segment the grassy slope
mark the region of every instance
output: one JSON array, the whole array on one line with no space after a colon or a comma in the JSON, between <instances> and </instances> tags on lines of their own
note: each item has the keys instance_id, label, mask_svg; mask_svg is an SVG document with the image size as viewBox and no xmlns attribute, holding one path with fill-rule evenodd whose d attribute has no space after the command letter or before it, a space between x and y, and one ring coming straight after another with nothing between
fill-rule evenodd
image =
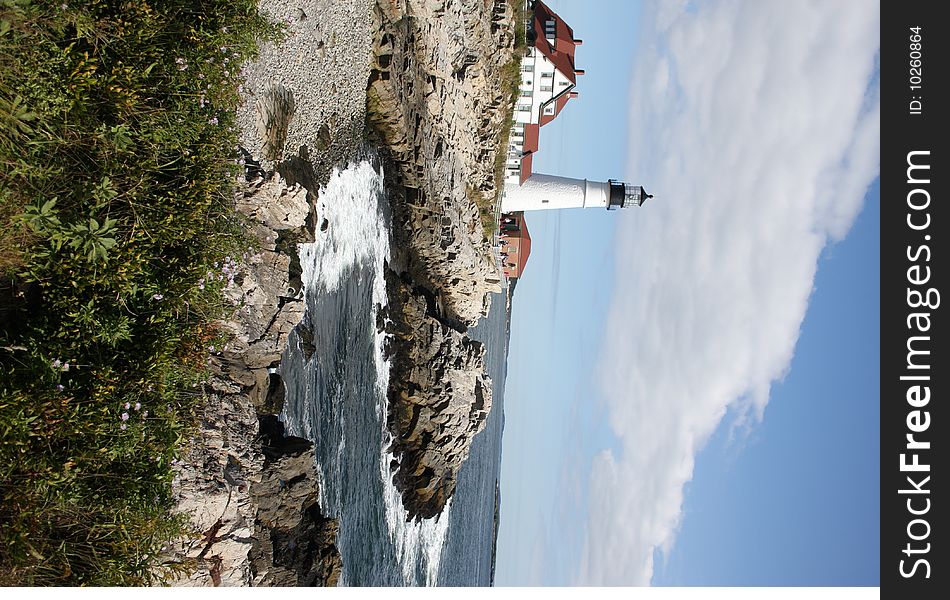
<instances>
[{"instance_id":1,"label":"grassy slope","mask_svg":"<svg viewBox=\"0 0 950 600\"><path fill-rule=\"evenodd\" d=\"M506 117L502 121L498 147L496 151L494 168L496 197L492 199L486 199L476 192L470 190L469 195L478 206L480 218L486 238L490 240L496 231L498 226L495 220L495 204L500 201L504 186L504 172L507 159L510 131L514 124L514 110L520 95L520 86L522 81L521 62L526 49L526 37L525 24L526 12L521 0L512 0L515 35L515 45L511 58L502 71L503 86L509 97Z\"/></svg>"},{"instance_id":2,"label":"grassy slope","mask_svg":"<svg viewBox=\"0 0 950 600\"><path fill-rule=\"evenodd\" d=\"M220 343L211 322L226 311L220 300L223 258L244 252L241 225L232 214L230 189L237 139L233 123L239 65L255 52L259 38L276 33L257 13L255 0L161 0L33 2L0 0L0 585L149 584L159 546L182 526L169 517L171 462L194 417L209 344Z\"/></svg>"}]
</instances>

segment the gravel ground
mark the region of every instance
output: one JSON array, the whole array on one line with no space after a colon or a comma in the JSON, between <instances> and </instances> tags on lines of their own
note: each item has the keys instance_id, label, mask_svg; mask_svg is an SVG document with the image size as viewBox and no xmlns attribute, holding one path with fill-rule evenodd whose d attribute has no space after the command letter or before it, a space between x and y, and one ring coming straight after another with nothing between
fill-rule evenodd
<instances>
[{"instance_id":1,"label":"gravel ground","mask_svg":"<svg viewBox=\"0 0 950 600\"><path fill-rule=\"evenodd\" d=\"M263 106L269 91L282 86L292 93L295 109L287 130L280 170L292 182L295 178L313 192L326 181L333 167L353 157L354 150L361 145L365 126L366 92L372 54L374 0L260 0L260 7L268 17L287 26L283 41L263 45L258 60L243 66L245 81L241 89L246 101L237 111L243 146L270 171L276 167L265 155Z\"/></svg>"}]
</instances>

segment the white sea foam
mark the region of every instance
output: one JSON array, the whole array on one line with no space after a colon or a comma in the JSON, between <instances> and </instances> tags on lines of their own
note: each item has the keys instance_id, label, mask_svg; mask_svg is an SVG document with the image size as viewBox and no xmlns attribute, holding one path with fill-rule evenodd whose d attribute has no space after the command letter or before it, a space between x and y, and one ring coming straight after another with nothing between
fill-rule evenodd
<instances>
[{"instance_id":1,"label":"white sea foam","mask_svg":"<svg viewBox=\"0 0 950 600\"><path fill-rule=\"evenodd\" d=\"M379 199L384 193L382 168L377 169L367 160L343 170L335 170L326 187L320 190L316 216L317 230L314 243L301 245L299 249L304 287L308 294L336 290L346 274L359 264L373 264L372 294L374 307L371 322L375 324L377 311L387 303L384 269L390 255L389 232L380 212ZM382 444L379 467L384 491L384 503L388 531L400 564L404 581L408 584L415 583L416 565L422 560L428 586L436 584L449 521L449 503L439 518L407 523L408 514L402 505L401 496L393 484L388 467L394 456L387 452L391 437L386 429L387 399L390 366L383 353L385 333L375 331L376 403L376 411L382 424ZM346 439L341 435L337 458L341 461ZM328 223L327 231L320 231L324 218Z\"/></svg>"},{"instance_id":2,"label":"white sea foam","mask_svg":"<svg viewBox=\"0 0 950 600\"><path fill-rule=\"evenodd\" d=\"M394 455L386 451L393 438L386 428L384 416L382 434L384 442L382 459L380 463L380 475L384 485L384 497L386 516L390 537L401 565L403 578L407 584L415 583L415 566L420 558L424 558L424 563L427 587L437 585L442 552L447 537L451 500L447 502L445 508L438 517L417 522L407 522L408 514L402 503L401 496L393 483L389 465L394 459ZM386 416L388 399L385 391L388 386L390 366L387 361L380 372L381 392L378 396L378 412ZM377 336L377 356L382 357L383 336Z\"/></svg>"}]
</instances>

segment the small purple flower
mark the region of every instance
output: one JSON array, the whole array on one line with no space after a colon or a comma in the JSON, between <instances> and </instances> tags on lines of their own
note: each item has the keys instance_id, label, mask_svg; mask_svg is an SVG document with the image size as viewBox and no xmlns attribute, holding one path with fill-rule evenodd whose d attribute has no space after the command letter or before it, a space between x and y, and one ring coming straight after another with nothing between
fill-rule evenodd
<instances>
[{"instance_id":1,"label":"small purple flower","mask_svg":"<svg viewBox=\"0 0 950 600\"><path fill-rule=\"evenodd\" d=\"M156 300L161 300L164 298L163 294L157 293L153 295L153 299Z\"/></svg>"},{"instance_id":2,"label":"small purple flower","mask_svg":"<svg viewBox=\"0 0 950 600\"><path fill-rule=\"evenodd\" d=\"M215 347L216 346L212 345L208 347L210 352L215 352Z\"/></svg>"},{"instance_id":3,"label":"small purple flower","mask_svg":"<svg viewBox=\"0 0 950 600\"><path fill-rule=\"evenodd\" d=\"M139 411L141 408L141 404L138 402L137 401L134 405L134 409L135 411Z\"/></svg>"},{"instance_id":4,"label":"small purple flower","mask_svg":"<svg viewBox=\"0 0 950 600\"><path fill-rule=\"evenodd\" d=\"M123 423L121 424L120 425L120 430L121 430L125 431L127 428L127 424Z\"/></svg>"},{"instance_id":5,"label":"small purple flower","mask_svg":"<svg viewBox=\"0 0 950 600\"><path fill-rule=\"evenodd\" d=\"M66 363L63 363L63 365L61 369L64 372L69 371L70 367L70 365L67 361Z\"/></svg>"},{"instance_id":6,"label":"small purple flower","mask_svg":"<svg viewBox=\"0 0 950 600\"><path fill-rule=\"evenodd\" d=\"M143 419L147 418L149 414L149 412L150 411L147 410L143 411L142 416Z\"/></svg>"},{"instance_id":7,"label":"small purple flower","mask_svg":"<svg viewBox=\"0 0 950 600\"><path fill-rule=\"evenodd\" d=\"M207 122L212 125L216 125L218 124L218 120L217 117L213 117Z\"/></svg>"},{"instance_id":8,"label":"small purple flower","mask_svg":"<svg viewBox=\"0 0 950 600\"><path fill-rule=\"evenodd\" d=\"M123 412L121 415L121 419L122 421L126 421L129 419L129 415L127 412Z\"/></svg>"},{"instance_id":9,"label":"small purple flower","mask_svg":"<svg viewBox=\"0 0 950 600\"><path fill-rule=\"evenodd\" d=\"M58 358L53 360L51 364L52 368L56 369L60 369L62 365L62 362Z\"/></svg>"},{"instance_id":10,"label":"small purple flower","mask_svg":"<svg viewBox=\"0 0 950 600\"><path fill-rule=\"evenodd\" d=\"M57 392L63 392L65 388L64 385L60 384L57 384L56 387Z\"/></svg>"}]
</instances>

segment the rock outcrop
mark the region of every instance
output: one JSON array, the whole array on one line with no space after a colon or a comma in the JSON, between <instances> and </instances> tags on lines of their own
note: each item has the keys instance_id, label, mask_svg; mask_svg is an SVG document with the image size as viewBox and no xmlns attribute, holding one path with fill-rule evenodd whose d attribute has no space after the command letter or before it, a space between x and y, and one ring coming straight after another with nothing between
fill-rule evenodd
<instances>
[{"instance_id":1,"label":"rock outcrop","mask_svg":"<svg viewBox=\"0 0 950 600\"><path fill-rule=\"evenodd\" d=\"M376 10L379 26L374 43L375 60L368 85L368 119L384 143L399 176L392 192L397 234L404 231L410 254L407 267L413 278L438 294L445 316L462 324L472 324L487 313L490 293L500 291L500 277L480 220L476 199L489 202L496 196L495 159L510 107L510 97L503 89L501 71L510 58L513 45L510 8L502 1L500 11L483 0L378 0Z\"/></svg>"},{"instance_id":2,"label":"rock outcrop","mask_svg":"<svg viewBox=\"0 0 950 600\"><path fill-rule=\"evenodd\" d=\"M491 383L484 371L484 348L464 335L467 328L489 312L491 293L500 291L500 276L480 218L478 203L490 202L497 196L495 159L510 110L510 96L503 87L502 69L511 58L514 39L510 8L506 2L477 0L377 0L375 15L379 24L374 43L375 58L367 89L368 120L384 147L395 177L387 181L393 212L395 250L393 262L400 274L389 278L387 286L391 310L388 323L394 367L390 379L388 425L393 437L394 481L411 518L429 518L439 513L455 490L457 473L468 454L474 436L483 429L491 403Z\"/></svg>"},{"instance_id":3,"label":"rock outcrop","mask_svg":"<svg viewBox=\"0 0 950 600\"><path fill-rule=\"evenodd\" d=\"M281 586L336 586L342 569L341 557L335 546L338 524L324 516L318 503L318 486L314 476L315 457L312 443L306 439L285 435L283 425L273 415L260 418L264 467L260 482L252 486L251 497L257 508L256 523L259 536L249 552L254 585Z\"/></svg>"},{"instance_id":4,"label":"rock outcrop","mask_svg":"<svg viewBox=\"0 0 950 600\"><path fill-rule=\"evenodd\" d=\"M247 259L234 257L226 272L212 274L229 279L224 296L237 306L233 317L220 326L232 337L226 348L213 350L211 358L216 375L211 378L199 428L176 472L174 488L179 500L178 511L188 515L199 538L175 541L167 557L191 571L174 583L186 585L334 585L342 569L335 546L336 524L321 514L313 453L304 439L283 437L268 415L280 413L284 389L276 370L290 332L300 324L304 309L296 244L307 240L317 225L311 207L316 206L316 192L335 167L352 159L363 142L365 130L366 88L372 56L374 0L259 0L260 11L285 28L281 39L263 44L258 58L242 66L241 104L236 113L248 176L260 178L245 188L236 202L238 211L247 217L249 230L258 247Z\"/></svg>"},{"instance_id":5,"label":"rock outcrop","mask_svg":"<svg viewBox=\"0 0 950 600\"><path fill-rule=\"evenodd\" d=\"M173 490L178 500L177 510L187 516L200 537L174 541L168 559L187 569L174 585L335 585L342 565L335 546L336 524L322 515L317 501L319 491L311 442L286 436L273 414L280 411L284 385L275 371L290 333L299 323L304 312L295 243L310 239L312 215L307 190L277 176L246 186L236 199L237 210L248 218L248 227L260 250L237 259L228 258L213 277L220 277L225 286L223 295L236 307L232 317L220 323L220 329L230 335L227 347L211 350L211 371L200 425L176 471Z\"/></svg>"},{"instance_id":6,"label":"rock outcrop","mask_svg":"<svg viewBox=\"0 0 950 600\"><path fill-rule=\"evenodd\" d=\"M395 484L402 494L403 504L410 516L417 518L430 518L440 513L455 490L457 472L468 455L473 437L484 428L491 405L491 383L484 371L484 346L466 336L440 317L431 294L426 290L412 287L409 282L393 274L387 279L387 289L393 309L389 316L387 351L400 358L394 362L389 391L388 426L394 437L390 449L397 458L393 466Z\"/></svg>"}]
</instances>

